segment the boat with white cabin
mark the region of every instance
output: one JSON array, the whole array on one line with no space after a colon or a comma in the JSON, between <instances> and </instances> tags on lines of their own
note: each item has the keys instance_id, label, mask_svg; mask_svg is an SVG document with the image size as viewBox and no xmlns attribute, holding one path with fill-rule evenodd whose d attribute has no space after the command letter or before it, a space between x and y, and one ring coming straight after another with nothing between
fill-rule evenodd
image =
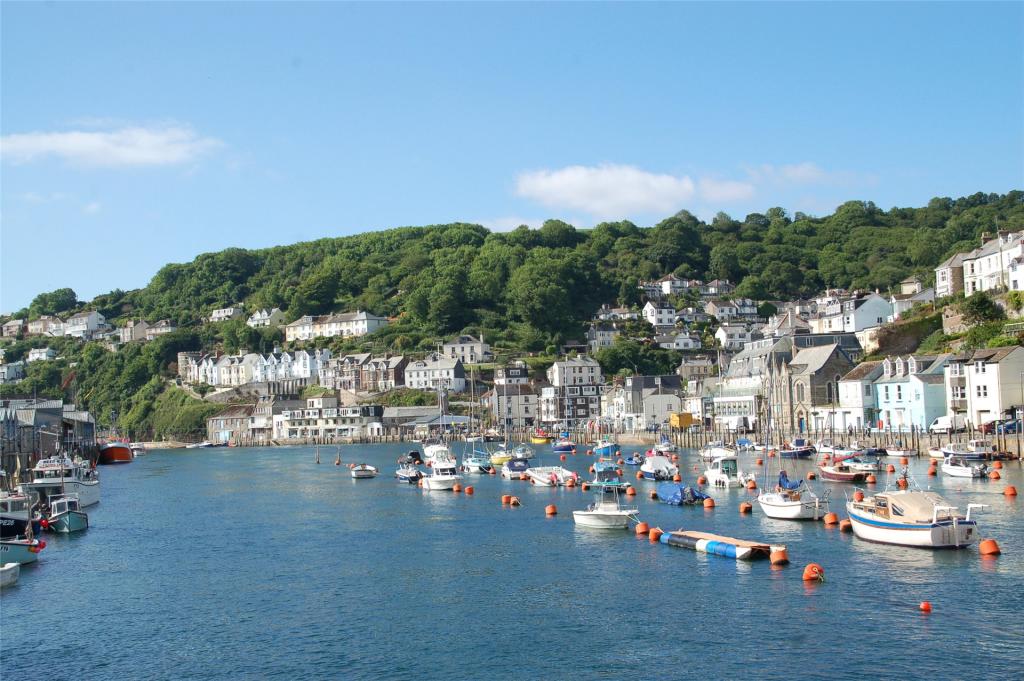
<instances>
[{"instance_id":1,"label":"boat with white cabin","mask_svg":"<svg viewBox=\"0 0 1024 681\"><path fill-rule=\"evenodd\" d=\"M422 487L427 490L451 490L458 483L462 480L462 476L458 473L457 464L454 458L449 457L447 458L438 458L433 461L428 474L422 478Z\"/></svg>"},{"instance_id":2,"label":"boat with white cabin","mask_svg":"<svg viewBox=\"0 0 1024 681\"><path fill-rule=\"evenodd\" d=\"M424 475L421 469L420 470L414 462L401 462L395 473L395 477L401 481L413 484L417 483Z\"/></svg>"},{"instance_id":3,"label":"boat with white cabin","mask_svg":"<svg viewBox=\"0 0 1024 681\"><path fill-rule=\"evenodd\" d=\"M33 501L29 495L17 492L1 491L0 496L0 539L12 539L27 535L31 526Z\"/></svg>"},{"instance_id":4,"label":"boat with white cabin","mask_svg":"<svg viewBox=\"0 0 1024 681\"><path fill-rule=\"evenodd\" d=\"M738 461L736 456L726 456L713 460L704 472L708 485L719 487L742 487L755 478L753 474L744 475L738 468Z\"/></svg>"},{"instance_id":5,"label":"boat with white cabin","mask_svg":"<svg viewBox=\"0 0 1024 681\"><path fill-rule=\"evenodd\" d=\"M701 460L711 462L719 458L732 456L736 456L736 450L728 446L721 440L709 442L699 450L699 456Z\"/></svg>"},{"instance_id":6,"label":"boat with white cabin","mask_svg":"<svg viewBox=\"0 0 1024 681\"><path fill-rule=\"evenodd\" d=\"M678 450L677 446L669 439L667 435L663 434L660 437L659 442L654 447L655 451L662 454L666 454L676 453Z\"/></svg>"},{"instance_id":7,"label":"boat with white cabin","mask_svg":"<svg viewBox=\"0 0 1024 681\"><path fill-rule=\"evenodd\" d=\"M762 489L757 498L760 507L767 517L778 519L799 520L820 520L829 510L829 502L830 490L826 489L822 496L816 495L802 480L790 481L786 471L780 471L778 483L772 490Z\"/></svg>"},{"instance_id":8,"label":"boat with white cabin","mask_svg":"<svg viewBox=\"0 0 1024 681\"><path fill-rule=\"evenodd\" d=\"M882 543L925 548L960 548L968 545L978 538L976 521L971 518L972 509L985 507L980 504L968 504L966 515L959 514L958 510L933 491L909 490L888 490L857 500L848 500L846 505L854 534L860 539Z\"/></svg>"},{"instance_id":9,"label":"boat with white cabin","mask_svg":"<svg viewBox=\"0 0 1024 681\"><path fill-rule=\"evenodd\" d=\"M946 456L941 465L941 468L944 474L952 477L973 478L984 478L988 473L988 467L985 463L977 464L972 464L961 456Z\"/></svg>"},{"instance_id":10,"label":"boat with white cabin","mask_svg":"<svg viewBox=\"0 0 1024 681\"><path fill-rule=\"evenodd\" d=\"M86 530L89 526L89 518L87 514L80 510L79 500L77 494L66 494L50 497L49 502L49 512L46 518L49 530L60 533L71 533Z\"/></svg>"},{"instance_id":11,"label":"boat with white cabin","mask_svg":"<svg viewBox=\"0 0 1024 681\"><path fill-rule=\"evenodd\" d=\"M448 446L440 440L434 439L423 441L424 461L429 463L439 458L452 458L452 454Z\"/></svg>"},{"instance_id":12,"label":"boat with white cabin","mask_svg":"<svg viewBox=\"0 0 1024 681\"><path fill-rule=\"evenodd\" d=\"M32 481L21 485L22 490L27 493L32 492L38 494L42 504L47 504L49 497L70 493L78 495L82 508L100 502L100 481L96 470L83 460L72 460L66 457L42 458L32 470Z\"/></svg>"},{"instance_id":13,"label":"boat with white cabin","mask_svg":"<svg viewBox=\"0 0 1024 681\"><path fill-rule=\"evenodd\" d=\"M598 489L594 503L581 510L572 511L576 526L600 529L627 529L630 521L638 522L638 507L628 507L621 504L618 486L606 486L598 484Z\"/></svg>"},{"instance_id":14,"label":"boat with white cabin","mask_svg":"<svg viewBox=\"0 0 1024 681\"><path fill-rule=\"evenodd\" d=\"M519 480L526 474L530 467L529 460L521 458L512 458L501 465L500 473L502 478L508 480Z\"/></svg>"},{"instance_id":15,"label":"boat with white cabin","mask_svg":"<svg viewBox=\"0 0 1024 681\"><path fill-rule=\"evenodd\" d=\"M472 453L464 454L461 469L464 473L489 474L493 470L493 466L490 461L490 455L486 452L473 449Z\"/></svg>"},{"instance_id":16,"label":"boat with white cabin","mask_svg":"<svg viewBox=\"0 0 1024 681\"><path fill-rule=\"evenodd\" d=\"M640 465L640 472L644 479L649 480L661 481L672 480L679 472L678 468L668 457L656 454L651 454L645 458L644 462Z\"/></svg>"},{"instance_id":17,"label":"boat with white cabin","mask_svg":"<svg viewBox=\"0 0 1024 681\"><path fill-rule=\"evenodd\" d=\"M959 443L951 443L941 448L944 457L955 456L967 460L973 460L975 461L991 459L996 452L996 448L988 439L972 439L966 445Z\"/></svg>"}]
</instances>

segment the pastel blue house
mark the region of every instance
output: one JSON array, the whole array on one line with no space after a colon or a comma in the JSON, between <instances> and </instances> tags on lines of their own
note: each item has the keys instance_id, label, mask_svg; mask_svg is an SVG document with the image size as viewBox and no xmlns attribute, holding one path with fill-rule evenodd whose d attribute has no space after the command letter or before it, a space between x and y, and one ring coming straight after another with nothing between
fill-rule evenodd
<instances>
[{"instance_id":1,"label":"pastel blue house","mask_svg":"<svg viewBox=\"0 0 1024 681\"><path fill-rule=\"evenodd\" d=\"M947 413L944 380L944 368L952 354L937 355L898 356L885 358L882 363L882 375L875 380L875 396L879 420L883 428L898 432L914 428L924 430L938 417Z\"/></svg>"}]
</instances>

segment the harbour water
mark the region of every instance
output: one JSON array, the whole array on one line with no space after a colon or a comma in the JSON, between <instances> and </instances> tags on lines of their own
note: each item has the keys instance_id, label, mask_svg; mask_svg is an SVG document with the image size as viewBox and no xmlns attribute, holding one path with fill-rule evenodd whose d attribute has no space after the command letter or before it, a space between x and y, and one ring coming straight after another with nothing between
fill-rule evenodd
<instances>
[{"instance_id":1,"label":"harbour water","mask_svg":"<svg viewBox=\"0 0 1024 681\"><path fill-rule=\"evenodd\" d=\"M927 459L910 460L915 477L964 509L968 502L991 504L978 516L982 536L997 538L1005 554L983 559L976 550L932 551L871 544L813 522L796 523L737 513L738 502L754 498L747 490L712 491L716 509L669 507L647 497L654 483L636 482L641 520L668 530L681 527L786 544L792 564L779 570L761 561L749 564L655 544L629 533L575 529L570 512L589 503L592 494L576 489L540 488L494 476L467 476L475 495L429 492L393 480L394 460L411 445L343 446L342 462L368 462L382 469L376 480L351 480L347 466L334 466L335 449L324 446L317 466L312 447L153 451L129 465L102 468L102 503L89 509L91 529L76 536L46 536L48 546L36 565L24 566L19 583L0 597L0 679L301 678L393 679L846 678L1018 678L1024 663L1024 499L1000 495L1007 483L1024 490L1020 463L1006 463L1001 481L927 478ZM827 574L822 584L800 581L804 564L821 563ZM684 482L693 483L699 463L693 451L681 455ZM816 484L833 488L833 510L844 518L843 494L853 486ZM564 464L585 476L591 458L579 454ZM792 478L807 472L812 463L785 461ZM517 494L522 507L502 507L501 494ZM558 463L544 446L538 462ZM931 615L917 611L924 599L933 603ZM753 455L741 455L741 470L752 467ZM544 507L554 503L560 514L546 518Z\"/></svg>"}]
</instances>

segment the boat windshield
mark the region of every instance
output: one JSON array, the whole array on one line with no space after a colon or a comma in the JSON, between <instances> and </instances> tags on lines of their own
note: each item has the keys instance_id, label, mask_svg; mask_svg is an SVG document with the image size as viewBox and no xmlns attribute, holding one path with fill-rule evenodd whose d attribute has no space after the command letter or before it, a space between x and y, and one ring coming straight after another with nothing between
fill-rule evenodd
<instances>
[{"instance_id":1,"label":"boat windshield","mask_svg":"<svg viewBox=\"0 0 1024 681\"><path fill-rule=\"evenodd\" d=\"M726 459L720 461L721 468L722 472L732 475L736 474L738 469L737 465L737 461L733 459Z\"/></svg>"}]
</instances>

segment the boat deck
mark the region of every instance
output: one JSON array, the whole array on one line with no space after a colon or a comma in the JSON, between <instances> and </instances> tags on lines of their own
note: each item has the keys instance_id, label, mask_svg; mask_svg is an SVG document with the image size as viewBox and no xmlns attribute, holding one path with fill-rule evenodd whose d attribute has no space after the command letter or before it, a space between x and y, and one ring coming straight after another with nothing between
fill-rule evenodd
<instances>
[{"instance_id":1,"label":"boat deck","mask_svg":"<svg viewBox=\"0 0 1024 681\"><path fill-rule=\"evenodd\" d=\"M679 530L666 533L661 537L661 543L690 549L711 554L734 558L738 560L754 560L760 558L769 558L772 552L785 551L785 546L739 539L698 531Z\"/></svg>"}]
</instances>

